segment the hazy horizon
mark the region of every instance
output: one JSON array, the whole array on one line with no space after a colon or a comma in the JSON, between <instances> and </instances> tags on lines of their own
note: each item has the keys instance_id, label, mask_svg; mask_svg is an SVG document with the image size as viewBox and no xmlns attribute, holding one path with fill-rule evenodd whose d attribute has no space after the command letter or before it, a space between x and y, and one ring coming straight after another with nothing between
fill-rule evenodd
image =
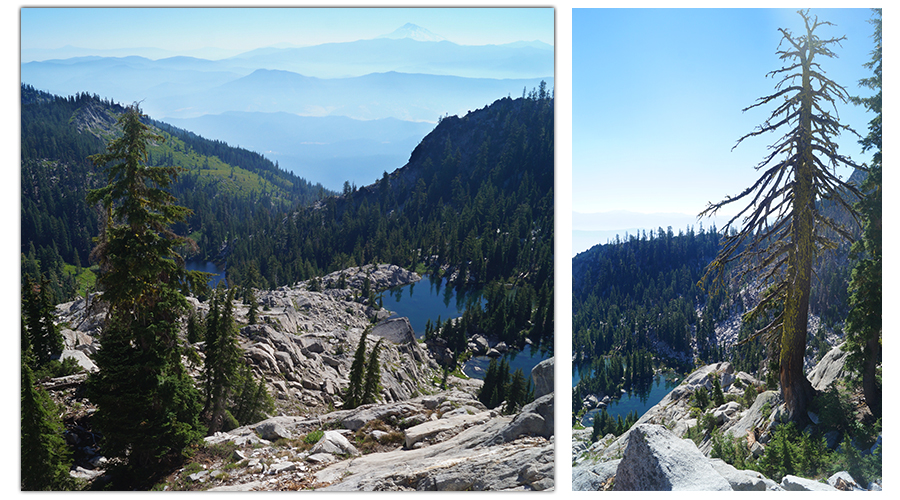
<instances>
[{"instance_id":1,"label":"hazy horizon","mask_svg":"<svg viewBox=\"0 0 900 500\"><path fill-rule=\"evenodd\" d=\"M537 40L553 47L553 8L308 8L304 7L216 8L212 7L142 8L36 8L22 7L21 12L21 63L37 60L32 54L70 47L99 51L128 49L138 51L154 50L174 56L216 51L226 57L253 50L278 46L301 47L372 39L389 34L408 23L414 24L459 45L496 45Z\"/></svg>"}]
</instances>

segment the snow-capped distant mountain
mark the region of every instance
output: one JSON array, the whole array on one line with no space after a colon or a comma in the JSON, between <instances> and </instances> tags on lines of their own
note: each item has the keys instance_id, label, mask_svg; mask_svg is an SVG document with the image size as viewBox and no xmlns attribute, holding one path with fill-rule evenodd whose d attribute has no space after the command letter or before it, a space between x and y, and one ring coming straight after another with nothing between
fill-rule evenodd
<instances>
[{"instance_id":1,"label":"snow-capped distant mountain","mask_svg":"<svg viewBox=\"0 0 900 500\"><path fill-rule=\"evenodd\" d=\"M375 38L399 39L408 38L418 41L429 41L434 42L446 40L445 38L417 25L410 23L408 23L389 34L379 36Z\"/></svg>"}]
</instances>

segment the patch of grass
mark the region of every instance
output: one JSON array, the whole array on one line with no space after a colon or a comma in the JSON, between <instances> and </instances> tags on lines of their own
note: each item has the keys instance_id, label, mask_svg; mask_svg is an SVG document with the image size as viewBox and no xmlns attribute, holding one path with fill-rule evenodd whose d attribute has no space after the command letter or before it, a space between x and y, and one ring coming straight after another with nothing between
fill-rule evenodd
<instances>
[{"instance_id":1,"label":"patch of grass","mask_svg":"<svg viewBox=\"0 0 900 500\"><path fill-rule=\"evenodd\" d=\"M212 457L234 461L233 455L237 447L233 442L227 441L225 442L208 445L206 448L207 453Z\"/></svg>"},{"instance_id":2,"label":"patch of grass","mask_svg":"<svg viewBox=\"0 0 900 500\"><path fill-rule=\"evenodd\" d=\"M64 264L63 271L67 274L74 276L76 284L76 295L83 297L86 293L95 289L96 279L95 271L99 271L98 266L93 266L89 268L84 268L69 264Z\"/></svg>"}]
</instances>

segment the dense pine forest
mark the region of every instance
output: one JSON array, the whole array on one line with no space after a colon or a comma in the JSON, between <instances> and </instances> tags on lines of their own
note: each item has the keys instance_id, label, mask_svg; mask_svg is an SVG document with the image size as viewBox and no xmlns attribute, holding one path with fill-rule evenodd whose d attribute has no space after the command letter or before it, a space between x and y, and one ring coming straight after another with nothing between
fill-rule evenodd
<instances>
[{"instance_id":1,"label":"dense pine forest","mask_svg":"<svg viewBox=\"0 0 900 500\"><path fill-rule=\"evenodd\" d=\"M617 391L647 384L655 372L652 359L683 372L693 366L693 349L695 344L702 358L712 361L722 356L713 336L714 325L721 320L731 304L721 292L709 297L699 285L706 266L718 249L719 235L715 230L694 232L692 228L678 233L660 228L657 232L629 236L627 240L596 246L573 258L573 363L582 375L573 395L573 405L580 406L582 397L591 394L613 394Z\"/></svg>"}]
</instances>

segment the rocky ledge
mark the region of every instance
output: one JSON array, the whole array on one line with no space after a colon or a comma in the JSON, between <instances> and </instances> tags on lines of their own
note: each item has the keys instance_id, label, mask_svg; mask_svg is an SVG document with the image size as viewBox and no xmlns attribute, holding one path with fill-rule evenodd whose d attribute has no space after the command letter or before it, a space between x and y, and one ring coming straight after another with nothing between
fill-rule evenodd
<instances>
[{"instance_id":1,"label":"rocky ledge","mask_svg":"<svg viewBox=\"0 0 900 500\"><path fill-rule=\"evenodd\" d=\"M718 429L726 436L746 439L751 454L761 456L776 427L787 421L787 413L778 393L774 391L761 391L748 408L733 400L742 396L747 386L761 388L764 384L743 372L735 372L731 364L726 362L701 367L692 373L657 404L649 410L626 432L620 436L607 435L594 443L590 442L591 429L573 430L573 491L611 490L708 490L768 491L801 490L824 491L845 490L881 490L880 482L860 486L846 471L838 472L824 482L788 475L778 483L755 471L737 469L721 460L709 458L712 442L708 437L697 446L692 440L684 438L689 429L697 425L697 418L691 414L691 398L700 386L711 392L714 378L718 376L724 396L732 395L732 401L705 411L712 416ZM843 376L843 365L846 355L837 346L824 357L808 376L816 390L823 390ZM837 446L834 438L828 446ZM810 418L815 421L817 417L811 414Z\"/></svg>"},{"instance_id":2,"label":"rocky ledge","mask_svg":"<svg viewBox=\"0 0 900 500\"><path fill-rule=\"evenodd\" d=\"M553 393L543 395L513 416L505 416L486 408L470 393L452 390L392 403L367 405L351 410L340 410L316 417L282 416L208 437L209 445L225 445L234 450L229 455L207 463L202 470L185 469L174 475L169 482L190 489L207 489L211 491L251 491L297 489L312 489L326 491L488 491L529 491L553 489L554 470ZM532 371L536 383L546 384L541 374L552 373L553 359Z\"/></svg>"}]
</instances>

